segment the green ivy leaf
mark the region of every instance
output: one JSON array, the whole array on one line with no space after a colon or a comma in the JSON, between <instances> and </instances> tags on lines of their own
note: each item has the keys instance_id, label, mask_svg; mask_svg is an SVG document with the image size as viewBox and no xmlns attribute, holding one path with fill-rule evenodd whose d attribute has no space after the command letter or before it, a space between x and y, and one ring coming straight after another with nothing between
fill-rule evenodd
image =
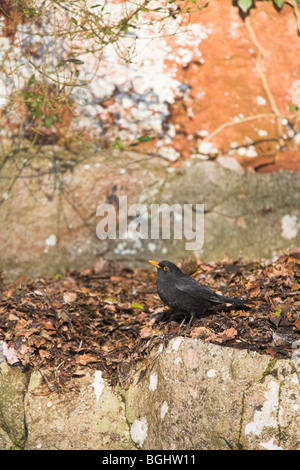
<instances>
[{"instance_id":1,"label":"green ivy leaf","mask_svg":"<svg viewBox=\"0 0 300 470\"><path fill-rule=\"evenodd\" d=\"M84 62L78 59L67 59L66 62L70 62L75 64L78 65L84 64Z\"/></svg>"},{"instance_id":2,"label":"green ivy leaf","mask_svg":"<svg viewBox=\"0 0 300 470\"><path fill-rule=\"evenodd\" d=\"M253 0L238 0L238 5L241 10L245 13L247 13L249 9L252 5L253 4Z\"/></svg>"},{"instance_id":3,"label":"green ivy leaf","mask_svg":"<svg viewBox=\"0 0 300 470\"><path fill-rule=\"evenodd\" d=\"M42 116L42 112L40 108L41 103L37 101L34 101L31 105L29 109L33 117L38 117Z\"/></svg>"},{"instance_id":4,"label":"green ivy leaf","mask_svg":"<svg viewBox=\"0 0 300 470\"><path fill-rule=\"evenodd\" d=\"M150 137L146 135L139 137L136 139L140 142L148 142L154 139L154 137Z\"/></svg>"},{"instance_id":5,"label":"green ivy leaf","mask_svg":"<svg viewBox=\"0 0 300 470\"><path fill-rule=\"evenodd\" d=\"M35 81L35 74L32 74L29 79L27 84L29 88Z\"/></svg>"},{"instance_id":6,"label":"green ivy leaf","mask_svg":"<svg viewBox=\"0 0 300 470\"><path fill-rule=\"evenodd\" d=\"M47 115L44 120L44 125L47 129L51 127L53 120L52 122L52 117L48 115Z\"/></svg>"},{"instance_id":7,"label":"green ivy leaf","mask_svg":"<svg viewBox=\"0 0 300 470\"><path fill-rule=\"evenodd\" d=\"M109 303L113 302L114 303L119 301L114 297L108 297L104 300Z\"/></svg>"},{"instance_id":8,"label":"green ivy leaf","mask_svg":"<svg viewBox=\"0 0 300 470\"><path fill-rule=\"evenodd\" d=\"M289 105L289 110L290 112L294 112L297 111L298 107L295 105Z\"/></svg>"},{"instance_id":9,"label":"green ivy leaf","mask_svg":"<svg viewBox=\"0 0 300 470\"><path fill-rule=\"evenodd\" d=\"M81 65L85 63L84 62L78 59L76 59L70 58L72 59L63 60L59 62L58 67L58 68L62 67L65 63L69 62L73 63L77 65Z\"/></svg>"},{"instance_id":10,"label":"green ivy leaf","mask_svg":"<svg viewBox=\"0 0 300 470\"><path fill-rule=\"evenodd\" d=\"M123 145L121 141L120 137L116 137L116 138L112 144L112 146L114 149L119 148L117 149L122 149L123 147Z\"/></svg>"},{"instance_id":11,"label":"green ivy leaf","mask_svg":"<svg viewBox=\"0 0 300 470\"><path fill-rule=\"evenodd\" d=\"M136 303L132 303L132 308L143 309L144 307L140 304Z\"/></svg>"},{"instance_id":12,"label":"green ivy leaf","mask_svg":"<svg viewBox=\"0 0 300 470\"><path fill-rule=\"evenodd\" d=\"M280 317L282 310L280 307L274 314L276 317Z\"/></svg>"}]
</instances>

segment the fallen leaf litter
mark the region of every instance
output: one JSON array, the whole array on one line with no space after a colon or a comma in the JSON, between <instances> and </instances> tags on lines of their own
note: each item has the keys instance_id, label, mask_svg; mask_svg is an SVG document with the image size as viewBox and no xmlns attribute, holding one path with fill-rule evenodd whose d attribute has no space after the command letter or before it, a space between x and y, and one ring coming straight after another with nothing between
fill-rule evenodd
<instances>
[{"instance_id":1,"label":"fallen leaf litter","mask_svg":"<svg viewBox=\"0 0 300 470\"><path fill-rule=\"evenodd\" d=\"M0 340L4 346L6 360L11 365L18 365L25 369L46 369L52 373L52 379L47 379L53 388L60 388L67 384L70 378L83 375L86 367L102 371L104 377L112 384L121 383L127 385L130 371L147 366L149 353L152 347L161 342L167 344L169 340L179 335L197 338L221 345L252 350L278 357L289 357L300 345L300 250L281 256L276 262L266 261L248 263L240 259L233 262L216 262L192 264L182 262L182 268L196 279L220 293L255 300L255 304L248 309L225 311L197 319L191 328L187 329L179 315L178 321L157 322L155 317L165 309L156 291L155 273L152 269L122 268L115 262L97 262L93 268L71 272L61 276L45 276L25 283L8 286L2 283L0 306Z\"/></svg>"}]
</instances>

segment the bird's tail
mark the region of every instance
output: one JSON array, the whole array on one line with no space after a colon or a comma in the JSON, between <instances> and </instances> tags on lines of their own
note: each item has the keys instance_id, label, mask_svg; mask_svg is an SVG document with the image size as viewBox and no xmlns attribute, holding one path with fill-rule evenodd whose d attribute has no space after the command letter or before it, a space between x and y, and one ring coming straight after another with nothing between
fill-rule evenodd
<instances>
[{"instance_id":1,"label":"bird's tail","mask_svg":"<svg viewBox=\"0 0 300 470\"><path fill-rule=\"evenodd\" d=\"M227 297L219 295L220 301L223 303L229 303L237 305L242 305L253 304L254 302L253 300L236 298L234 297Z\"/></svg>"}]
</instances>

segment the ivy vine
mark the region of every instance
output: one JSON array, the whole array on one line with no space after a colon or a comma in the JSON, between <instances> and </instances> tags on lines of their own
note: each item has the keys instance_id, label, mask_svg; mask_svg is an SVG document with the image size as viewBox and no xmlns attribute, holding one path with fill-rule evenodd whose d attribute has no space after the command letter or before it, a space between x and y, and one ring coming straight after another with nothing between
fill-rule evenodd
<instances>
[{"instance_id":1,"label":"ivy vine","mask_svg":"<svg viewBox=\"0 0 300 470\"><path fill-rule=\"evenodd\" d=\"M238 0L237 3L238 7L246 14L251 7L254 6L254 0ZM275 6L281 9L285 1L286 0L271 0ZM300 0L295 0L295 3L299 8L300 4Z\"/></svg>"}]
</instances>

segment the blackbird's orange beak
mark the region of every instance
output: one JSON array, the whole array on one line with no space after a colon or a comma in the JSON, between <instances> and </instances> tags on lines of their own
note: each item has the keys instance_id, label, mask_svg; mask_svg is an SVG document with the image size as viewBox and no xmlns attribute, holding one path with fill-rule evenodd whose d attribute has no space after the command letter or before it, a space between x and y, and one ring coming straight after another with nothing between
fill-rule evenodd
<instances>
[{"instance_id":1,"label":"blackbird's orange beak","mask_svg":"<svg viewBox=\"0 0 300 470\"><path fill-rule=\"evenodd\" d=\"M161 268L158 262L157 261L149 260L149 263L153 264L155 267L160 269Z\"/></svg>"}]
</instances>

